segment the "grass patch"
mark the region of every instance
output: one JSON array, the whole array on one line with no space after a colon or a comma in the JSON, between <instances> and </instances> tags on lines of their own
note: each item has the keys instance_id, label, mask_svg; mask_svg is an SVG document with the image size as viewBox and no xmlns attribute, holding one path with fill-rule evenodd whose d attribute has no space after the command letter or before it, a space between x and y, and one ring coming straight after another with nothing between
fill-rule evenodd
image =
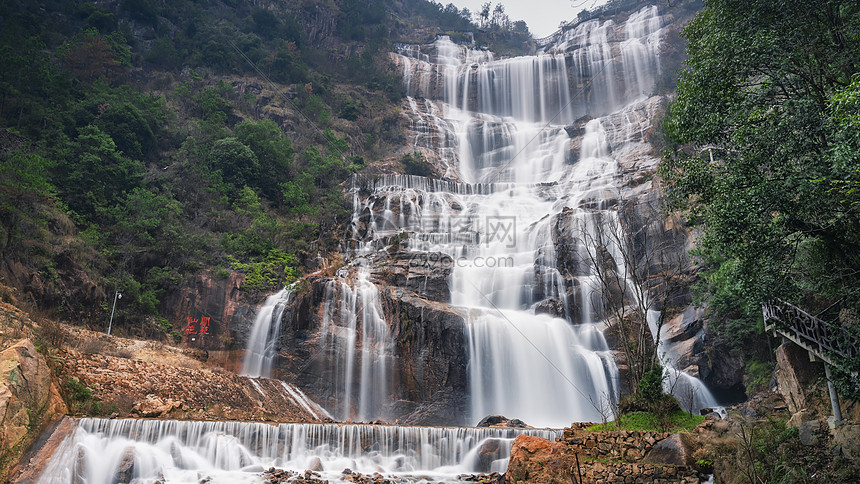
<instances>
[{"instance_id":1,"label":"grass patch","mask_svg":"<svg viewBox=\"0 0 860 484\"><path fill-rule=\"evenodd\" d=\"M662 420L655 414L646 412L633 412L621 415L614 421L603 424L598 424L590 427L586 430L593 432L624 430L667 432L673 432L691 431L702 422L706 417L692 414L679 410L668 415L668 419Z\"/></svg>"}]
</instances>

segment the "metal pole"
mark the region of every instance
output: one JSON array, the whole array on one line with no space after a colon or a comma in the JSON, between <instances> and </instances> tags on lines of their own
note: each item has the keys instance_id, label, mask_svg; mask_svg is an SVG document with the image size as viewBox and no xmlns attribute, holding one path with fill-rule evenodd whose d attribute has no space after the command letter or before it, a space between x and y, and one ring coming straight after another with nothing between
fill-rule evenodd
<instances>
[{"instance_id":1,"label":"metal pole","mask_svg":"<svg viewBox=\"0 0 860 484\"><path fill-rule=\"evenodd\" d=\"M832 407L832 411L834 419L834 426L839 426L842 421L841 411L836 390L832 381L830 365L825 362L825 375L827 379L827 384Z\"/></svg>"},{"instance_id":2,"label":"metal pole","mask_svg":"<svg viewBox=\"0 0 860 484\"><path fill-rule=\"evenodd\" d=\"M117 289L115 293L115 298L114 298L112 310L110 318L109 325L107 332L109 336L111 332L112 322L114 315L117 299L119 294Z\"/></svg>"}]
</instances>

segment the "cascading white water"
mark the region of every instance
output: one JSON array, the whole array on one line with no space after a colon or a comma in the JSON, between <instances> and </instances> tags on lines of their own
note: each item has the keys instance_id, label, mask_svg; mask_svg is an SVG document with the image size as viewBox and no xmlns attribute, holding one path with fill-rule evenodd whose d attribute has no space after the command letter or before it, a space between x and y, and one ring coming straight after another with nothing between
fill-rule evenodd
<instances>
[{"instance_id":1,"label":"cascading white water","mask_svg":"<svg viewBox=\"0 0 860 484\"><path fill-rule=\"evenodd\" d=\"M288 288L284 288L279 292L267 297L257 312L243 360L241 375L256 377L270 377L273 364L277 355L277 341L280 330L281 320L284 311L292 297L292 291Z\"/></svg>"},{"instance_id":2,"label":"cascading white water","mask_svg":"<svg viewBox=\"0 0 860 484\"><path fill-rule=\"evenodd\" d=\"M522 429L406 427L327 424L280 424L119 419L85 419L79 421L77 429L59 446L38 484L69 484L79 482L90 484L114 483L121 469L125 469L136 482L213 483L261 483L260 472L272 466L302 472L317 458L321 460L323 478L333 483L345 482L341 473L346 468L366 474L379 473L418 483L435 482L455 482L457 474L505 470L513 437L523 433L549 439L560 438L559 431ZM481 445L489 441L499 445L480 449Z\"/></svg>"},{"instance_id":3,"label":"cascading white water","mask_svg":"<svg viewBox=\"0 0 860 484\"><path fill-rule=\"evenodd\" d=\"M664 390L675 395L683 409L688 411L697 412L705 408L717 409L722 412L722 408L714 395L701 380L683 371L677 365L678 357L676 349L666 336L667 328L663 327L658 330L660 313L654 310L649 310L647 316L648 323L651 331L655 338L659 360L664 369L665 379L663 383Z\"/></svg>"},{"instance_id":4,"label":"cascading white water","mask_svg":"<svg viewBox=\"0 0 860 484\"><path fill-rule=\"evenodd\" d=\"M330 352L330 358L335 364L334 379L329 382L338 407L332 411L341 420L351 418L364 422L388 418L385 407L388 397L392 372L393 345L379 299L378 289L369 279L369 268L362 264L351 284L344 278L330 281L326 286L320 342L322 350Z\"/></svg>"},{"instance_id":5,"label":"cascading white water","mask_svg":"<svg viewBox=\"0 0 860 484\"><path fill-rule=\"evenodd\" d=\"M559 42L535 56L496 60L491 53L456 45L445 37L438 38L431 48L399 45L395 60L403 70L416 148L436 155L449 177L469 183L418 181L414 178L385 177L371 188L371 196L355 197L355 221L370 214L369 234L357 234L364 240L363 251L381 247L380 241L400 232L409 234L408 246L411 250L440 252L452 256L454 266L450 278L451 304L468 310L469 370L474 421L490 413L504 413L536 425L561 426L573 420L595 420L604 416L616 394L617 370L601 333L601 299L593 294L594 269L580 269L567 284L558 271L554 232L559 224L568 223L583 230L577 250L619 218L614 208L620 195L618 159L649 159L643 133L651 123L638 115L639 107L647 104L660 74L659 43L664 31L657 7L644 7L621 25L593 20L564 33ZM572 150L571 137L581 139L579 149ZM552 304L562 309L540 315ZM614 257L615 264L624 264L623 257Z\"/></svg>"}]
</instances>

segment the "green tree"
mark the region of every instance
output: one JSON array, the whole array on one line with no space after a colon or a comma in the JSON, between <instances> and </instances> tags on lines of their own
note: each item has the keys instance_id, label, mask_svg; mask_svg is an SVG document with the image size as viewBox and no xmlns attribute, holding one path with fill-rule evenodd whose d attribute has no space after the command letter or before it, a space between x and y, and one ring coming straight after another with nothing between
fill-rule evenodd
<instances>
[{"instance_id":1,"label":"green tree","mask_svg":"<svg viewBox=\"0 0 860 484\"><path fill-rule=\"evenodd\" d=\"M142 187L138 187L129 192L121 202L109 210L111 220L112 246L109 250L113 256L121 257L125 255L132 257L135 262L133 267L128 267L133 273L147 266L147 261L156 260L163 264L177 266L181 265L184 253L187 249L187 242L181 225L182 207L180 203L168 196L157 194Z\"/></svg>"},{"instance_id":2,"label":"green tree","mask_svg":"<svg viewBox=\"0 0 860 484\"><path fill-rule=\"evenodd\" d=\"M233 137L218 140L214 143L209 156L210 164L214 170L221 171L224 181L232 184L237 188L252 184L258 179L260 172L260 164L256 155L249 147Z\"/></svg>"},{"instance_id":3,"label":"green tree","mask_svg":"<svg viewBox=\"0 0 860 484\"><path fill-rule=\"evenodd\" d=\"M761 302L780 296L811 309L858 307L860 300L855 274L860 270L860 256L856 251L860 238L860 218L856 209L833 185L850 186L858 180L858 159L851 154L851 135L833 117L843 93L860 65L860 5L850 1L710 0L683 32L689 43L687 65L679 79L677 100L671 106L664 127L673 143L662 167L675 207L688 210L691 218L705 229L700 251L706 266L705 290L716 297L725 321L758 322Z\"/></svg>"},{"instance_id":4,"label":"green tree","mask_svg":"<svg viewBox=\"0 0 860 484\"><path fill-rule=\"evenodd\" d=\"M270 201L276 201L280 198L278 186L281 181L289 178L294 156L294 151L290 141L277 124L270 120L265 119L257 122L246 121L238 125L235 129L236 138L242 143L249 147L259 161L259 169L258 178L252 181Z\"/></svg>"},{"instance_id":5,"label":"green tree","mask_svg":"<svg viewBox=\"0 0 860 484\"><path fill-rule=\"evenodd\" d=\"M112 138L98 127L90 125L80 129L77 137L70 145L70 150L59 164L53 182L59 189L63 199L72 210L85 217L93 217L99 210L114 206L125 194L141 184L145 168L141 162L127 158L118 150Z\"/></svg>"}]
</instances>

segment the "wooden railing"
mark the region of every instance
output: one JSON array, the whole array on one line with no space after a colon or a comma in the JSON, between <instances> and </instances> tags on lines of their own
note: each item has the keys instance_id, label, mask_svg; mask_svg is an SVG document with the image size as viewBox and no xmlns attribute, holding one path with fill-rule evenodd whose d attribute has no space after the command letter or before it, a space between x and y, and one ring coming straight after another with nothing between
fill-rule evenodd
<instances>
[{"instance_id":1,"label":"wooden railing","mask_svg":"<svg viewBox=\"0 0 860 484\"><path fill-rule=\"evenodd\" d=\"M776 301L762 305L765 326L765 330L774 333L778 333L811 352L817 357L829 364L836 364L831 357L835 354L845 358L851 359L860 357L860 340L838 326L824 321L789 303L782 301Z\"/></svg>"},{"instance_id":2,"label":"wooden railing","mask_svg":"<svg viewBox=\"0 0 860 484\"><path fill-rule=\"evenodd\" d=\"M553 42L560 36L564 29L560 29L555 32L545 37L534 40L537 47L541 48L545 47Z\"/></svg>"}]
</instances>

